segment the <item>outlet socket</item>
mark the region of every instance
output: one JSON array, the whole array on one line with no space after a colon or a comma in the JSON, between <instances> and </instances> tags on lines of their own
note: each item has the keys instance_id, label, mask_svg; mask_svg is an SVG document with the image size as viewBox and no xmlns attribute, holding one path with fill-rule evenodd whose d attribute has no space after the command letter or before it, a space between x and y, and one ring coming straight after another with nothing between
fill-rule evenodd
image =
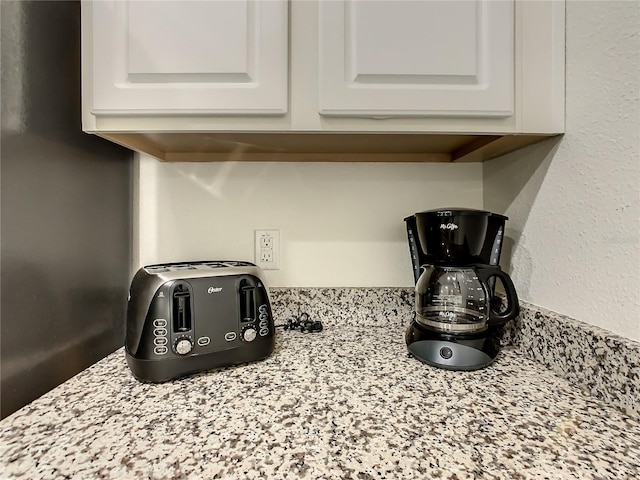
<instances>
[{"instance_id":1,"label":"outlet socket","mask_svg":"<svg viewBox=\"0 0 640 480\"><path fill-rule=\"evenodd\" d=\"M280 231L276 229L270 229L268 230L255 230L255 264L265 270L275 270L279 269L280 257Z\"/></svg>"}]
</instances>

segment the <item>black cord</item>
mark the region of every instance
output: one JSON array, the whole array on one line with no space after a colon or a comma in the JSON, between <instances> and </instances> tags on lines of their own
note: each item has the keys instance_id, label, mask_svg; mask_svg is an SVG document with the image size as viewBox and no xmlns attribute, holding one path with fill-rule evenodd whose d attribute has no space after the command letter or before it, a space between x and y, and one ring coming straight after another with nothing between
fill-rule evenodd
<instances>
[{"instance_id":1,"label":"black cord","mask_svg":"<svg viewBox=\"0 0 640 480\"><path fill-rule=\"evenodd\" d=\"M283 327L285 331L290 330L298 330L304 333L317 333L322 331L323 327L322 323L318 320L311 320L309 314L304 312L297 317L293 316L288 319L285 324L275 325L276 328Z\"/></svg>"}]
</instances>

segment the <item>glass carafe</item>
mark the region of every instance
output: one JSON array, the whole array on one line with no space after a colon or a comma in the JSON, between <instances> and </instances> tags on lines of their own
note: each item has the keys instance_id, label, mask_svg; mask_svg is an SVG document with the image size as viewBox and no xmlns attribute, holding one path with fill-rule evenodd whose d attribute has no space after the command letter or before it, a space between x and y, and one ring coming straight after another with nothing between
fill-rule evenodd
<instances>
[{"instance_id":1,"label":"glass carafe","mask_svg":"<svg viewBox=\"0 0 640 480\"><path fill-rule=\"evenodd\" d=\"M480 332L487 329L489 324L501 324L516 317L519 311L519 306L515 288L509 276L497 266L480 265L464 266L465 267L424 265L415 289L415 301L416 321L421 325L430 329L454 334ZM488 280L492 277L498 277L503 283L507 299L507 308L499 313L491 309L491 291Z\"/></svg>"}]
</instances>

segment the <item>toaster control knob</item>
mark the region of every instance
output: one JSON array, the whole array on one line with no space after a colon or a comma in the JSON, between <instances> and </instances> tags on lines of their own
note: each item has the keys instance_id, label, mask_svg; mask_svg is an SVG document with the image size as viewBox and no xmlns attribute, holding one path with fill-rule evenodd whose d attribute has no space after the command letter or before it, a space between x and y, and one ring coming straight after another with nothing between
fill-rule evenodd
<instances>
[{"instance_id":1,"label":"toaster control knob","mask_svg":"<svg viewBox=\"0 0 640 480\"><path fill-rule=\"evenodd\" d=\"M185 338L182 338L177 341L175 345L175 350L178 354L183 355L190 353L193 347L192 343L189 339Z\"/></svg>"},{"instance_id":2,"label":"toaster control knob","mask_svg":"<svg viewBox=\"0 0 640 480\"><path fill-rule=\"evenodd\" d=\"M243 331L242 336L244 341L249 342L250 342L256 339L257 333L256 329L250 327Z\"/></svg>"}]
</instances>

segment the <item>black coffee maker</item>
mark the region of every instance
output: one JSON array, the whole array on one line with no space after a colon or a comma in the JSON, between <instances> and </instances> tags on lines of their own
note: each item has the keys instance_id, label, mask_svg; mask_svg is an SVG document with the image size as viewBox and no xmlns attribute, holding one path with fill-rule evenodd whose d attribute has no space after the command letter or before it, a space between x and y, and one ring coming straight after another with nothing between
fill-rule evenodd
<instances>
[{"instance_id":1,"label":"black coffee maker","mask_svg":"<svg viewBox=\"0 0 640 480\"><path fill-rule=\"evenodd\" d=\"M416 285L414 316L405 337L409 352L420 361L441 368L456 370L473 370L486 367L498 356L503 327L506 322L516 317L519 312L518 298L511 278L498 267L507 217L486 211L465 209L440 209L417 213L405 219ZM502 307L502 299L495 295L496 278L502 282L506 296L506 307Z\"/></svg>"}]
</instances>

